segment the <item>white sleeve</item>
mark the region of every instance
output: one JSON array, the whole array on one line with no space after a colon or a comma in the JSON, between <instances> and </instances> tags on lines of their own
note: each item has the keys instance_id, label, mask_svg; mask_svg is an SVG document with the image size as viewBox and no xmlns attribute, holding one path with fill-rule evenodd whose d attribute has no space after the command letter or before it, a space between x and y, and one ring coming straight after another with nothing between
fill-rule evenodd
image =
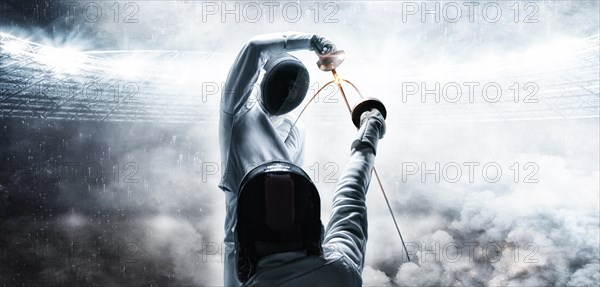
<instances>
[{"instance_id":1,"label":"white sleeve","mask_svg":"<svg viewBox=\"0 0 600 287\"><path fill-rule=\"evenodd\" d=\"M227 162L230 145L231 133L234 116L245 106L252 92L254 86L259 76L261 68L271 55L287 51L291 51L303 49L308 50L312 50L312 41L314 34L290 32L283 34L267 34L255 36L246 43L240 51L231 68L228 75L223 92L220 107L220 118L219 131L221 155L221 162Z\"/></svg>"},{"instance_id":2,"label":"white sleeve","mask_svg":"<svg viewBox=\"0 0 600 287\"><path fill-rule=\"evenodd\" d=\"M222 96L221 107L222 111L229 114L236 114L248 99L257 80L261 69L268 59L270 55L288 51L300 50L302 49L309 50L313 49L311 42L314 35L305 33L287 32L289 33L265 34L256 36L251 39L243 46L229 72Z\"/></svg>"}]
</instances>

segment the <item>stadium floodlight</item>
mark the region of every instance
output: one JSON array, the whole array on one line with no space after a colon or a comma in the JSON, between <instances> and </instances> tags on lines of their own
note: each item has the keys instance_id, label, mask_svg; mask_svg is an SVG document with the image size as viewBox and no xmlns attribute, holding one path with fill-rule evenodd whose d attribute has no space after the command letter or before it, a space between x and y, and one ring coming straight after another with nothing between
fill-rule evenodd
<instances>
[{"instance_id":1,"label":"stadium floodlight","mask_svg":"<svg viewBox=\"0 0 600 287\"><path fill-rule=\"evenodd\" d=\"M49 98L63 99L54 106L48 106L42 117L49 118L124 121L138 120L175 122L214 121L219 102L218 98L227 67L215 67L210 73L200 67L229 61L231 56L223 53L191 53L176 51L94 51L78 52L71 49L53 48L3 33L0 42L0 84L12 95L4 101L0 109L4 117L38 117L40 112L36 101L47 97L40 97L40 90ZM410 69L388 69L384 64L381 73L389 76L377 78L378 84L370 85L370 94L401 94L403 103L400 107L402 111L395 119L404 122L479 121L597 118L598 114L598 34L580 39L563 38L529 47L519 47L518 52L490 51L463 62L454 59L431 61ZM316 110L313 116L325 121L340 119L328 109ZM67 80L69 86L87 93L73 97L59 88L64 83L55 79ZM500 87L503 96L498 102L490 103L497 91L496 86ZM101 91L100 97L111 101L90 101L96 91ZM410 87L415 96L405 101L403 96L410 97ZM400 83L388 80L394 78L404 79ZM460 101L452 102L460 95ZM404 83L415 84L404 87ZM48 103L40 102L40 106Z\"/></svg>"},{"instance_id":2,"label":"stadium floodlight","mask_svg":"<svg viewBox=\"0 0 600 287\"><path fill-rule=\"evenodd\" d=\"M3 46L3 51L13 54L18 54L25 53L27 50L27 46L24 42L15 40L10 40L1 46Z\"/></svg>"},{"instance_id":3,"label":"stadium floodlight","mask_svg":"<svg viewBox=\"0 0 600 287\"><path fill-rule=\"evenodd\" d=\"M42 63L47 65L54 69L57 72L63 72L72 73L77 71L86 61L87 57L82 53L72 49L66 48L54 48L45 46L40 49L38 54L36 55L38 60Z\"/></svg>"}]
</instances>

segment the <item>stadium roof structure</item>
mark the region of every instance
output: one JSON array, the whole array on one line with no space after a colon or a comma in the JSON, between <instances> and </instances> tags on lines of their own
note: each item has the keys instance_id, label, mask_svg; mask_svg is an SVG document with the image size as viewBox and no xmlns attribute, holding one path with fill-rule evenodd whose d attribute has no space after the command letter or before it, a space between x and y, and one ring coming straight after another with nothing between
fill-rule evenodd
<instances>
[{"instance_id":1,"label":"stadium roof structure","mask_svg":"<svg viewBox=\"0 0 600 287\"><path fill-rule=\"evenodd\" d=\"M0 40L0 117L106 121L131 121L185 123L218 121L220 94L228 68L222 64L233 61L233 54L169 51L107 51L83 52L46 46L1 32ZM404 98L409 93L418 97L392 104L395 111L393 120L404 122L475 121L497 121L592 118L600 117L600 57L599 36L595 35L563 46L561 50L528 53L503 57L482 62L439 67L437 76L432 76L431 69L403 71L399 76L404 83L373 82L381 91ZM340 117L331 113L326 105L315 105L310 116L315 116L324 121L339 121ZM438 98L426 94L433 89ZM447 79L447 75L452 75L452 82ZM467 95L471 88L473 95Z\"/></svg>"}]
</instances>

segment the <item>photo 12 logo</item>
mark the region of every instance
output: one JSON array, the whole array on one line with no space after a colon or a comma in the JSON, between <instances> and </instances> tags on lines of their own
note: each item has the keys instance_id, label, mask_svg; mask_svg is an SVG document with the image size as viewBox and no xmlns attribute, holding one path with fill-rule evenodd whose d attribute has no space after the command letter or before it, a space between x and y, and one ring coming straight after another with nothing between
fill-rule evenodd
<instances>
[{"instance_id":1,"label":"photo 12 logo","mask_svg":"<svg viewBox=\"0 0 600 287\"><path fill-rule=\"evenodd\" d=\"M302 1L294 2L279 2L273 1L261 2L221 1L201 1L199 9L202 23L205 23L217 21L223 23L229 22L240 23L262 23L266 22L271 23L282 21L289 23L296 23L302 20L317 23L339 23L337 16L339 9L337 2L306 2ZM191 3L196 4L196 2Z\"/></svg>"},{"instance_id":2,"label":"photo 12 logo","mask_svg":"<svg viewBox=\"0 0 600 287\"><path fill-rule=\"evenodd\" d=\"M468 2L454 2L432 1L412 2L402 2L401 6L402 22L417 21L423 23L451 23L464 22L473 23L481 19L488 23L498 23L502 18L506 18L515 23L538 23L537 15L540 9L538 3L534 2L485 2L483 3L470 1Z\"/></svg>"},{"instance_id":3,"label":"photo 12 logo","mask_svg":"<svg viewBox=\"0 0 600 287\"><path fill-rule=\"evenodd\" d=\"M413 259L418 258L420 263L433 262L437 263L441 262L456 263L466 257L469 262L483 262L494 263L499 261L504 258L510 259L513 263L524 263L535 264L539 262L536 256L539 250L539 245L534 242L527 242L523 243L515 242L492 242L483 243L477 242L447 242L443 244L439 242L407 242L406 247L408 255Z\"/></svg>"},{"instance_id":4,"label":"photo 12 logo","mask_svg":"<svg viewBox=\"0 0 600 287\"><path fill-rule=\"evenodd\" d=\"M202 161L199 165L195 167L197 173L203 184L209 182L209 178L218 179L223 175L230 175L237 174L238 176L245 173L259 164L255 163L249 162L244 163L240 166L233 166L235 165L228 166L224 163L211 162L207 161ZM305 165L303 169L311 178L314 183L334 184L338 182L341 169L337 162L328 161L330 162L313 162Z\"/></svg>"},{"instance_id":5,"label":"photo 12 logo","mask_svg":"<svg viewBox=\"0 0 600 287\"><path fill-rule=\"evenodd\" d=\"M534 104L539 102L538 93L540 89L539 85L534 82L527 82L523 83L515 82L508 84L502 84L492 81L490 82L435 82L431 83L425 82L402 82L402 103L417 102L415 98L419 98L421 103L473 103L477 102L494 103L509 100L515 103L519 103Z\"/></svg>"},{"instance_id":6,"label":"photo 12 logo","mask_svg":"<svg viewBox=\"0 0 600 287\"><path fill-rule=\"evenodd\" d=\"M140 168L139 164L135 162L103 162L87 161L83 162L73 161L52 162L33 164L28 164L10 163L0 164L0 176L5 176L18 173L24 179L53 184L61 182L74 183L86 183L90 184L113 183L136 184L140 182L139 172Z\"/></svg>"},{"instance_id":7,"label":"photo 12 logo","mask_svg":"<svg viewBox=\"0 0 600 287\"><path fill-rule=\"evenodd\" d=\"M62 13L61 9L48 9L48 11L58 11L67 16L64 21L73 22L77 22L81 21L89 23L109 22L130 24L133 23L139 23L138 14L140 7L136 2L130 1L84 1L78 2L74 1L70 1L60 5L65 5L66 13ZM49 2L48 0L46 5L50 5Z\"/></svg>"},{"instance_id":8,"label":"photo 12 logo","mask_svg":"<svg viewBox=\"0 0 600 287\"><path fill-rule=\"evenodd\" d=\"M449 183L456 183L463 180L465 176L469 183L474 183L479 176L487 183L494 183L498 182L502 179L503 173L508 175L516 183L539 183L539 179L536 177L540 169L537 163L533 162L528 162L524 163L514 162L508 167L502 165L496 162L464 162L461 164L457 162L450 162L444 163L436 162L432 163L420 162L402 162L401 166L402 176L402 182L405 183L411 180L418 180L422 183L426 183L427 181L432 179L436 183L444 182ZM510 170L507 173L506 169Z\"/></svg>"},{"instance_id":9,"label":"photo 12 logo","mask_svg":"<svg viewBox=\"0 0 600 287\"><path fill-rule=\"evenodd\" d=\"M311 100L315 103L336 104L340 102L340 96L339 89L334 85L329 85L325 86L319 82L311 82L309 85L309 90L306 97L315 97ZM209 81L201 83L200 87L201 103L223 103L226 97L221 97L223 93L227 95L234 94L236 91L236 87L230 90L225 90L225 81L220 82ZM122 85L121 94L129 98L134 97L139 89L139 86L131 86L132 83L128 83ZM260 83L254 83L252 87L253 91L253 95L247 100L251 103L255 102L257 93L261 88ZM113 91L113 89L119 87L116 82L114 88L109 91ZM119 97L117 92L115 98ZM321 93L317 94L318 90Z\"/></svg>"},{"instance_id":10,"label":"photo 12 logo","mask_svg":"<svg viewBox=\"0 0 600 287\"><path fill-rule=\"evenodd\" d=\"M32 96L39 100L43 100L49 97L58 97L66 99L66 102L89 102L111 104L115 105L120 104L138 104L140 101L138 97L140 86L137 82L129 81L99 82L101 81L79 82L64 80L43 82L39 81L30 85L30 91L35 94Z\"/></svg>"}]
</instances>

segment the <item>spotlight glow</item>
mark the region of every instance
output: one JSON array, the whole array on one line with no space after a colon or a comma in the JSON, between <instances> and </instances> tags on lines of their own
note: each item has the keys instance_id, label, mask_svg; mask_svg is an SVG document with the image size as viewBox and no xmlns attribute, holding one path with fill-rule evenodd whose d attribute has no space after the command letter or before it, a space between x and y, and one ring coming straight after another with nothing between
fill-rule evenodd
<instances>
[{"instance_id":1,"label":"spotlight glow","mask_svg":"<svg viewBox=\"0 0 600 287\"><path fill-rule=\"evenodd\" d=\"M26 52L27 50L27 46L24 42L16 40L10 40L6 42L8 43L3 44L2 47L2 51L5 51L12 54L21 54ZM5 37L4 35L1 37Z\"/></svg>"},{"instance_id":2,"label":"spotlight glow","mask_svg":"<svg viewBox=\"0 0 600 287\"><path fill-rule=\"evenodd\" d=\"M74 73L80 69L87 59L85 55L73 49L66 48L60 49L49 47L42 47L39 52L37 56L38 60L42 63L52 67L57 72L61 72Z\"/></svg>"}]
</instances>

